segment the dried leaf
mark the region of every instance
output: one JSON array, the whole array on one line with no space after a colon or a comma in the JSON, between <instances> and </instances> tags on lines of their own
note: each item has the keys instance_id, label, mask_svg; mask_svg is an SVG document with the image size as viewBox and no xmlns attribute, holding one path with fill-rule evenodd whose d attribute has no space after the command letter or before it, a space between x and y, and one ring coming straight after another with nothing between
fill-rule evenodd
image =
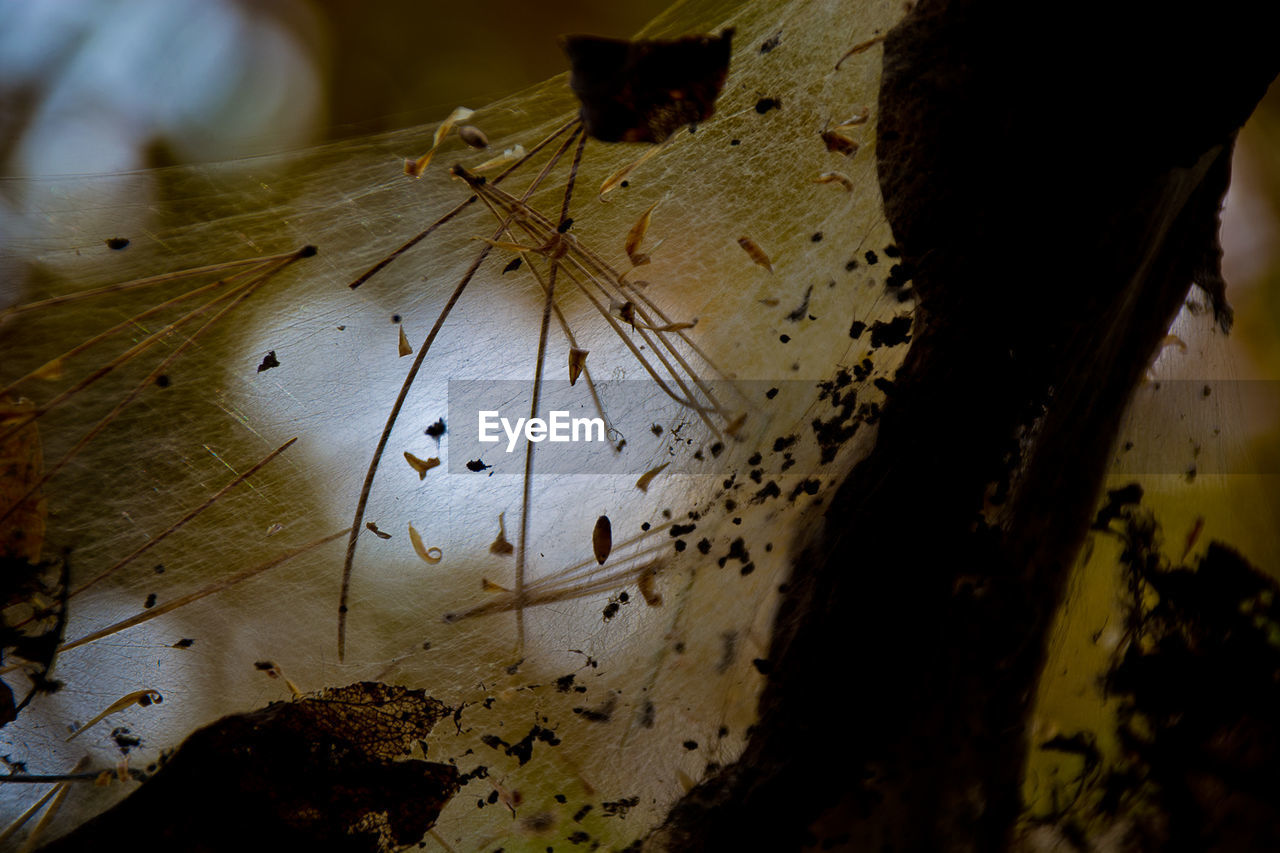
<instances>
[{"instance_id":1,"label":"dried leaf","mask_svg":"<svg viewBox=\"0 0 1280 853\"><path fill-rule=\"evenodd\" d=\"M304 849L386 853L418 844L433 826L441 810L458 791L461 780L456 766L407 758L451 709L420 691L371 681L330 688L244 714L228 716L192 733L156 774L123 802L45 848L52 851L99 849L103 839L135 838L144 826L148 846L165 850Z\"/></svg>"},{"instance_id":2,"label":"dried leaf","mask_svg":"<svg viewBox=\"0 0 1280 853\"><path fill-rule=\"evenodd\" d=\"M767 254L755 241L748 237L743 236L738 239L738 243L753 261L760 266L766 268L771 274L773 271L771 260Z\"/></svg>"},{"instance_id":3,"label":"dried leaf","mask_svg":"<svg viewBox=\"0 0 1280 853\"><path fill-rule=\"evenodd\" d=\"M409 523L408 530L411 543L415 551L422 560L429 564L438 564L442 559L442 552L440 548L436 547L427 548L424 543L420 535L413 525Z\"/></svg>"},{"instance_id":4,"label":"dried leaf","mask_svg":"<svg viewBox=\"0 0 1280 853\"><path fill-rule=\"evenodd\" d=\"M642 491L647 491L648 486L659 473L669 466L670 462L666 462L646 472L636 481L635 486Z\"/></svg>"},{"instance_id":5,"label":"dried leaf","mask_svg":"<svg viewBox=\"0 0 1280 853\"><path fill-rule=\"evenodd\" d=\"M624 244L625 251L633 266L638 266L649 263L649 257L639 252L640 247L647 232L651 219L651 214L657 205L655 201L641 216L629 231Z\"/></svg>"},{"instance_id":6,"label":"dried leaf","mask_svg":"<svg viewBox=\"0 0 1280 853\"><path fill-rule=\"evenodd\" d=\"M597 520L593 530L592 539L593 553L598 563L603 565L612 550L612 541L611 522L607 516L601 515Z\"/></svg>"},{"instance_id":7,"label":"dried leaf","mask_svg":"<svg viewBox=\"0 0 1280 853\"><path fill-rule=\"evenodd\" d=\"M403 455L411 467L418 473L420 480L425 479L425 475L427 471L440 465L442 461L437 457L431 457L424 460L406 451Z\"/></svg>"},{"instance_id":8,"label":"dried leaf","mask_svg":"<svg viewBox=\"0 0 1280 853\"><path fill-rule=\"evenodd\" d=\"M414 352L406 337L403 326L399 326L398 351L400 358L413 353Z\"/></svg>"},{"instance_id":9,"label":"dried leaf","mask_svg":"<svg viewBox=\"0 0 1280 853\"><path fill-rule=\"evenodd\" d=\"M575 384L585 366L585 361L589 351L576 348L571 348L569 352L569 376L571 386Z\"/></svg>"},{"instance_id":10,"label":"dried leaf","mask_svg":"<svg viewBox=\"0 0 1280 853\"><path fill-rule=\"evenodd\" d=\"M499 520L499 531L497 537L491 545L489 549L491 553L502 555L508 555L514 553L514 546L506 539L504 513L500 513Z\"/></svg>"},{"instance_id":11,"label":"dried leaf","mask_svg":"<svg viewBox=\"0 0 1280 853\"><path fill-rule=\"evenodd\" d=\"M844 173L834 172L824 172L814 179L816 183L836 183L840 185L847 191L852 191L854 187L853 183Z\"/></svg>"}]
</instances>

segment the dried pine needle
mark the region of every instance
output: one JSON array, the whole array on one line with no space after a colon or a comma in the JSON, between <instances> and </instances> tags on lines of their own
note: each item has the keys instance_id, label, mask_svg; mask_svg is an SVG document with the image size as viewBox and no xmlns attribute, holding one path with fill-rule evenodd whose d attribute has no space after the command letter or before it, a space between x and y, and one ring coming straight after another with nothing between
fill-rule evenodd
<instances>
[{"instance_id":1,"label":"dried pine needle","mask_svg":"<svg viewBox=\"0 0 1280 853\"><path fill-rule=\"evenodd\" d=\"M598 564L604 565L612 549L612 539L611 522L607 516L601 515L597 520L593 530L592 539L593 553Z\"/></svg>"},{"instance_id":2,"label":"dried pine needle","mask_svg":"<svg viewBox=\"0 0 1280 853\"><path fill-rule=\"evenodd\" d=\"M431 469L440 465L442 461L437 457L431 457L424 460L406 451L403 455L410 466L418 473L420 480L425 479L425 474Z\"/></svg>"},{"instance_id":3,"label":"dried pine needle","mask_svg":"<svg viewBox=\"0 0 1280 853\"><path fill-rule=\"evenodd\" d=\"M68 743L109 715L136 705L145 707L162 702L164 697L157 691L150 688L130 693L114 702L66 738Z\"/></svg>"},{"instance_id":4,"label":"dried pine needle","mask_svg":"<svg viewBox=\"0 0 1280 853\"><path fill-rule=\"evenodd\" d=\"M738 243L752 260L757 264L772 273L773 271L771 261L767 253L753 240L746 236L738 238Z\"/></svg>"},{"instance_id":5,"label":"dried pine needle","mask_svg":"<svg viewBox=\"0 0 1280 853\"><path fill-rule=\"evenodd\" d=\"M666 462L646 472L636 481L635 486L642 491L646 492L649 485L656 476L669 466L670 462Z\"/></svg>"},{"instance_id":6,"label":"dried pine needle","mask_svg":"<svg viewBox=\"0 0 1280 853\"><path fill-rule=\"evenodd\" d=\"M432 565L437 564L442 561L442 552L440 548L436 547L427 548L424 543L420 535L413 525L409 523L408 530L410 539L414 550L421 559L425 562Z\"/></svg>"}]
</instances>

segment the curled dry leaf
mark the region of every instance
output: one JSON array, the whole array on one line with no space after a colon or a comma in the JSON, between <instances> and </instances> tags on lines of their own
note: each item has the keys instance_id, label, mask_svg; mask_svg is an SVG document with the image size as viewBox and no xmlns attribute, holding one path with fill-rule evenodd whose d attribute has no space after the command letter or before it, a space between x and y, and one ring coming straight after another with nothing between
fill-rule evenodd
<instances>
[{"instance_id":1,"label":"curled dry leaf","mask_svg":"<svg viewBox=\"0 0 1280 853\"><path fill-rule=\"evenodd\" d=\"M431 161L432 157L447 135L457 122L464 121L472 115L474 111L464 107L457 107L437 129L434 135L432 148L416 160L405 160L404 171L406 175L416 178L421 176Z\"/></svg>"},{"instance_id":2,"label":"curled dry leaf","mask_svg":"<svg viewBox=\"0 0 1280 853\"><path fill-rule=\"evenodd\" d=\"M847 191L852 191L854 186L850 178L840 172L833 171L821 173L818 177L814 179L816 183L831 184L833 183L841 186Z\"/></svg>"},{"instance_id":3,"label":"curled dry leaf","mask_svg":"<svg viewBox=\"0 0 1280 853\"><path fill-rule=\"evenodd\" d=\"M421 559L425 562L432 565L437 564L442 560L442 552L440 548L436 547L427 548L420 535L413 525L409 523L408 530L410 540L414 550Z\"/></svg>"},{"instance_id":4,"label":"curled dry leaf","mask_svg":"<svg viewBox=\"0 0 1280 853\"><path fill-rule=\"evenodd\" d=\"M651 258L646 254L640 253L639 249L647 232L651 219L651 215L658 203L654 202L639 218L629 231L624 244L625 251L633 266L638 266L649 263Z\"/></svg>"}]
</instances>

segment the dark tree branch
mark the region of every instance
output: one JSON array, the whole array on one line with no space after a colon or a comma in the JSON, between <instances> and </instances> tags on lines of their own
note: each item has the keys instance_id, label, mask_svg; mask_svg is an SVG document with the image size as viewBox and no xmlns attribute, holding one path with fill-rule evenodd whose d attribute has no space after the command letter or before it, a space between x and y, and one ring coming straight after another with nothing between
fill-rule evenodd
<instances>
[{"instance_id":1,"label":"dark tree branch","mask_svg":"<svg viewBox=\"0 0 1280 853\"><path fill-rule=\"evenodd\" d=\"M1278 55L1265 41L1261 8L1203 5L1195 15L1090 4L1056 7L1058 19L1028 20L1026 5L976 0L923 0L886 39L877 154L886 211L920 296L914 340L880 424L876 448L846 479L829 509L827 531L803 550L776 620L760 720L741 759L687 794L648 844L673 849L796 849L810 833L843 838L855 849L990 850L1006 846L1018 812L1027 723L1053 617L1093 507L1125 404L1194 282L1207 289L1224 330L1231 320L1218 275L1217 213L1228 182L1233 137L1275 74Z\"/></svg>"}]
</instances>

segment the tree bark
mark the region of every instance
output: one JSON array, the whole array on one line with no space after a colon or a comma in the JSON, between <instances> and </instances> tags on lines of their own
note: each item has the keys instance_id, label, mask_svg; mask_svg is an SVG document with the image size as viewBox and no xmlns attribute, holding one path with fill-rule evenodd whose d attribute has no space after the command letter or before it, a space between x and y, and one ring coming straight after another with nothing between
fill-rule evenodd
<instances>
[{"instance_id":1,"label":"tree bark","mask_svg":"<svg viewBox=\"0 0 1280 853\"><path fill-rule=\"evenodd\" d=\"M1276 73L1277 53L1265 44L1262 8L1207 5L1174 21L1167 10L1071 4L1028 17L1025 5L977 0L922 0L886 39L876 152L887 215L919 295L912 346L887 403L873 452L851 472L829 507L825 533L805 545L776 618L760 718L741 759L689 792L646 843L656 849L793 849L816 841L854 849L989 851L1007 846L1018 815L1028 720L1053 618L1095 503L1125 405L1193 283L1205 289L1224 331L1231 323L1218 268L1217 213L1228 183L1233 138Z\"/></svg>"}]
</instances>

